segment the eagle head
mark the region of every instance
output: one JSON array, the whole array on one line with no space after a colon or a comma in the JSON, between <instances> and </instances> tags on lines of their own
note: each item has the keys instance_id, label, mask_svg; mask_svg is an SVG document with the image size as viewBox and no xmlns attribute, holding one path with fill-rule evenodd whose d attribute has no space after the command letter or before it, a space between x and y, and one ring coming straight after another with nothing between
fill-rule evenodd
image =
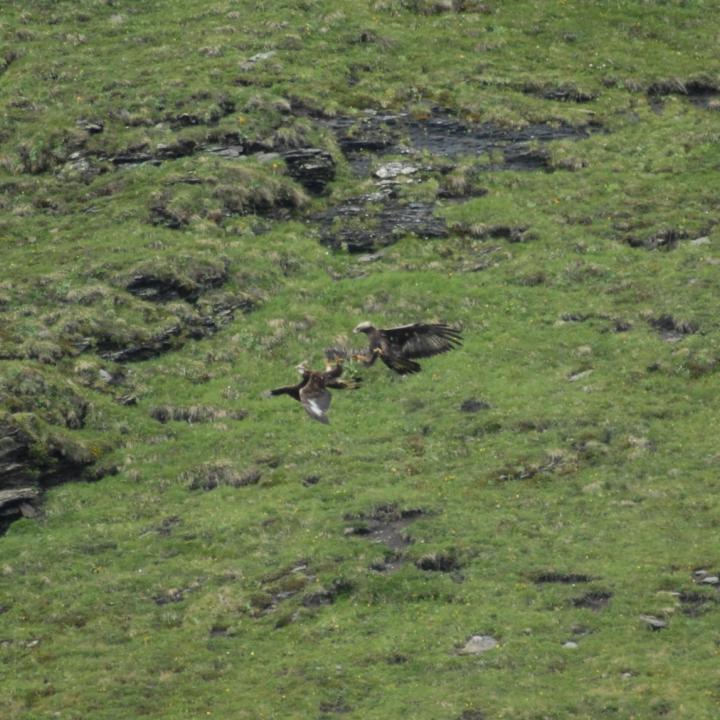
<instances>
[{"instance_id":1,"label":"eagle head","mask_svg":"<svg viewBox=\"0 0 720 720\"><path fill-rule=\"evenodd\" d=\"M360 332L368 334L375 329L371 322L363 321L354 328L353 333L360 333Z\"/></svg>"}]
</instances>

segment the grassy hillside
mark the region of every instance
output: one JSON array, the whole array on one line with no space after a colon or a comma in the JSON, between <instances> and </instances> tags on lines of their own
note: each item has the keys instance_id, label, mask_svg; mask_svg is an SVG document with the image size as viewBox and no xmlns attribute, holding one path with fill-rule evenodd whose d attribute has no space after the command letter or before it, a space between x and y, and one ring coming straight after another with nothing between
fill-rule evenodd
<instances>
[{"instance_id":1,"label":"grassy hillside","mask_svg":"<svg viewBox=\"0 0 720 720\"><path fill-rule=\"evenodd\" d=\"M0 693L7 718L324 718L451 720L717 718L720 591L718 452L720 77L716 2L477 2L470 0L306 0L299 2L74 0L8 0L0 12L0 421ZM361 390L334 394L329 427L312 421L290 397L266 398L262 391L293 382L298 361L320 367L328 345L363 346L350 330L363 319L383 326L438 319L463 328L463 348L422 362L422 373L400 379L379 363L364 370Z\"/></svg>"}]
</instances>

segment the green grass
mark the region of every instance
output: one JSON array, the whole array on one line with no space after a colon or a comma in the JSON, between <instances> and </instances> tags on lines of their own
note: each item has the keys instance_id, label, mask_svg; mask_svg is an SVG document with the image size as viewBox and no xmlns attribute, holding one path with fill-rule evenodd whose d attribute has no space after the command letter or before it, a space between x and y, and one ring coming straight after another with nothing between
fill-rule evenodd
<instances>
[{"instance_id":1,"label":"green grass","mask_svg":"<svg viewBox=\"0 0 720 720\"><path fill-rule=\"evenodd\" d=\"M720 366L717 111L671 93L654 109L647 89L720 84L714 2L487 2L487 11L446 12L444 2L309 0L302 2L32 2L6 2L0 20L0 314L0 405L35 438L36 468L46 470L64 456L118 470L100 480L63 483L47 490L42 518L17 520L0 540L0 692L8 718L411 718L415 719L716 718L719 593L693 580L697 568L717 573L718 370ZM406 236L371 262L323 247L313 215L374 187L354 175L318 114L361 117L365 110L425 115L436 105L469 120L518 127L539 122L598 125L589 138L549 143L550 172L487 171L485 158L458 158L454 181L441 173L443 158L424 157L424 183L403 188L404 197L432 200L443 183L488 189L486 196L437 201L452 232L439 241ZM380 365L363 371L363 389L334 395L329 427L312 422L290 398L265 398L262 391L292 382L301 359L320 366L324 346L358 341L349 331L364 318L382 326L435 318L463 326L462 349L424 361L421 375L398 379ZM296 144L328 149L338 164L327 194L314 197L287 175L278 155L227 160L203 151L155 166L113 167L115 155L184 141L213 145L225 132L279 150ZM372 570L393 557L390 547L349 531L386 505L424 513L403 526L410 542L396 571ZM158 358L120 365L100 356L104 344L140 343L177 324L185 329ZM200 299L153 302L128 292L129 280L150 268ZM260 473L255 484L192 490L192 478L211 462L228 469L228 478ZM214 421L159 423L150 415L159 406L221 410ZM222 304L240 299L252 305L200 339L190 332ZM538 90L563 86L598 97L584 104L546 100ZM500 646L478 657L457 654L470 635L495 636ZM420 569L415 562L434 553L453 556L460 568L450 573ZM667 314L694 331L667 340L652 323ZM537 575L551 573L589 575L588 583L538 583ZM493 226L528 228L524 243L487 235ZM590 592L612 594L598 611L573 603ZM182 221L172 230L152 216L159 203ZM665 618L668 628L650 632L642 614ZM103 120L103 133L87 134L77 120ZM105 383L98 371L125 372L120 386ZM473 414L459 410L468 398L489 404ZM91 173L73 164L75 151L89 159ZM673 247L650 248L671 234Z\"/></svg>"}]
</instances>

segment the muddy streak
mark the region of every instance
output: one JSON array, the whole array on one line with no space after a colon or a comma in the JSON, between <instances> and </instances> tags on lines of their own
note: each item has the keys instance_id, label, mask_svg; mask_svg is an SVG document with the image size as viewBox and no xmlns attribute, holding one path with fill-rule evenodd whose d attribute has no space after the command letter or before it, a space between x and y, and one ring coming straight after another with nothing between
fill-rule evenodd
<instances>
[{"instance_id":1,"label":"muddy streak","mask_svg":"<svg viewBox=\"0 0 720 720\"><path fill-rule=\"evenodd\" d=\"M464 122L446 112L438 111L425 119L416 119L407 114L369 114L359 119L344 117L318 121L334 133L341 149L357 174L369 173L368 153L379 155L427 152L436 155L452 158L487 155L502 152L504 160L491 169L536 169L544 164L538 160L543 157L531 149L532 145L560 139L584 139L600 127L591 125L577 127L566 124L535 123L521 128L505 128L491 123L473 124Z\"/></svg>"}]
</instances>

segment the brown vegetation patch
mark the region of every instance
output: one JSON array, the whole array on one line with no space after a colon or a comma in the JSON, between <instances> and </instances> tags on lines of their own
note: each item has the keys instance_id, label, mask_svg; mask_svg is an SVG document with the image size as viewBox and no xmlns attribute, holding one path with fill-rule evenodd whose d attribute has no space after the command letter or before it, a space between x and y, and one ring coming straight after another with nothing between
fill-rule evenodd
<instances>
[{"instance_id":1,"label":"brown vegetation patch","mask_svg":"<svg viewBox=\"0 0 720 720\"><path fill-rule=\"evenodd\" d=\"M502 481L528 480L539 476L560 473L570 473L578 470L578 459L576 455L562 450L556 450L548 453L544 459L539 461L525 460L521 459L515 463L508 465L493 473L494 480Z\"/></svg>"},{"instance_id":2,"label":"brown vegetation patch","mask_svg":"<svg viewBox=\"0 0 720 720\"><path fill-rule=\"evenodd\" d=\"M563 584L568 584L587 583L593 580L592 576L580 573L563 573L555 571L541 571L531 574L532 581L538 584L558 583Z\"/></svg>"},{"instance_id":3,"label":"brown vegetation patch","mask_svg":"<svg viewBox=\"0 0 720 720\"><path fill-rule=\"evenodd\" d=\"M180 480L184 482L190 490L212 490L220 486L242 487L259 483L262 476L260 471L256 467L243 470L238 470L230 461L224 460L208 461L181 474Z\"/></svg>"},{"instance_id":4,"label":"brown vegetation patch","mask_svg":"<svg viewBox=\"0 0 720 720\"><path fill-rule=\"evenodd\" d=\"M26 412L34 412L41 416L49 423L72 429L79 429L83 427L90 407L86 399L79 395L69 382L48 378L40 372L31 368L22 368L0 376L0 404L11 413Z\"/></svg>"},{"instance_id":5,"label":"brown vegetation patch","mask_svg":"<svg viewBox=\"0 0 720 720\"><path fill-rule=\"evenodd\" d=\"M205 422L212 422L219 419L230 419L239 420L244 419L248 414L244 411L233 411L205 406L198 406L180 407L168 405L153 407L150 412L150 416L154 419L164 424L171 421L183 421L191 424Z\"/></svg>"},{"instance_id":6,"label":"brown vegetation patch","mask_svg":"<svg viewBox=\"0 0 720 720\"><path fill-rule=\"evenodd\" d=\"M559 85L549 85L541 83L526 83L521 89L523 93L537 96L544 99L564 102L585 103L590 102L597 99L597 94L579 89L576 85L570 83Z\"/></svg>"}]
</instances>

